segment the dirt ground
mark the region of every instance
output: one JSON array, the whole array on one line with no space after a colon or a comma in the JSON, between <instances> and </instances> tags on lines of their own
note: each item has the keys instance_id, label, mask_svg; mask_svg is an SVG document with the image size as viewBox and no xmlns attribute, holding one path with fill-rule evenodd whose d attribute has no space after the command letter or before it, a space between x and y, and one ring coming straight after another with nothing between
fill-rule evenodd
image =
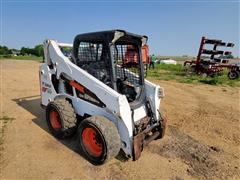
<instances>
[{"instance_id":1,"label":"dirt ground","mask_svg":"<svg viewBox=\"0 0 240 180\"><path fill-rule=\"evenodd\" d=\"M144 150L140 159L134 162L130 160L125 162L115 159L102 166L94 166L79 155L75 136L72 139L60 141L54 138L48 131L45 120L45 113L40 107L38 72L39 63L32 61L20 61L2 60L0 63L0 78L2 81L1 91L2 95L0 102L3 108L1 119L1 157L0 168L1 179L116 179L174 179L178 180L183 179L240 179L240 106L239 101L240 89L236 88L219 86L183 84L174 82L154 81L160 84L165 90L166 96L161 103L162 111L168 120L168 125L166 136L161 140L151 142Z\"/></svg>"}]
</instances>

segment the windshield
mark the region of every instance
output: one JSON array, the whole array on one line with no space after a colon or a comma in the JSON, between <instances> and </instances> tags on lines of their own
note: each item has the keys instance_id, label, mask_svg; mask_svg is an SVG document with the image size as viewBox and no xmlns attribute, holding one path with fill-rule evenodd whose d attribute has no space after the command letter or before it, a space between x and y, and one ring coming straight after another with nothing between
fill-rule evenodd
<instances>
[{"instance_id":1,"label":"windshield","mask_svg":"<svg viewBox=\"0 0 240 180\"><path fill-rule=\"evenodd\" d=\"M127 98L129 102L132 102L139 98L139 97L141 93L143 81L142 83L141 68L141 66L138 46L134 45L135 44L121 43L116 43L114 49L114 54L115 70L117 81L117 89L119 93L126 95Z\"/></svg>"},{"instance_id":2,"label":"windshield","mask_svg":"<svg viewBox=\"0 0 240 180\"><path fill-rule=\"evenodd\" d=\"M80 41L77 46L76 53L76 58L75 63L80 67L101 81L105 84L116 90L117 92L126 96L129 102L132 102L140 98L142 93L143 88L142 66L140 56L141 51L139 46L135 44L121 41L122 42L116 42L113 46L111 52L107 43L99 42L94 42ZM110 57L110 52L113 54Z\"/></svg>"},{"instance_id":3,"label":"windshield","mask_svg":"<svg viewBox=\"0 0 240 180\"><path fill-rule=\"evenodd\" d=\"M78 48L77 60L76 61L77 65L107 85L111 86L110 69L110 60L107 48L108 48L107 45L101 42L80 42Z\"/></svg>"}]
</instances>

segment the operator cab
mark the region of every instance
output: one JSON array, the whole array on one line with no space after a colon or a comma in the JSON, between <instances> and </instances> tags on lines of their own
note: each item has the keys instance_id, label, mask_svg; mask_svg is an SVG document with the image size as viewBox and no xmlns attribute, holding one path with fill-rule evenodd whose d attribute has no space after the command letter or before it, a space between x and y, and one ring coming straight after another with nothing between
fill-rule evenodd
<instances>
[{"instance_id":1,"label":"operator cab","mask_svg":"<svg viewBox=\"0 0 240 180\"><path fill-rule=\"evenodd\" d=\"M142 60L141 47L146 44L147 38L146 36L141 36L130 33L120 30L113 30L111 31L107 31L83 34L77 35L74 40L73 53L74 63L102 82L115 90L121 94L126 95L130 105L134 105L139 104L140 100L144 99L145 95L144 90L144 70Z\"/></svg>"}]
</instances>

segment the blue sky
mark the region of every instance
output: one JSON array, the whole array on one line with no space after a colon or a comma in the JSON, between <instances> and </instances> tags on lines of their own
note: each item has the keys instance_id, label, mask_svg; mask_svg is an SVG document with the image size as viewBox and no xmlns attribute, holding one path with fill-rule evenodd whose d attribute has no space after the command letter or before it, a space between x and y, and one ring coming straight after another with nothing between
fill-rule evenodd
<instances>
[{"instance_id":1,"label":"blue sky","mask_svg":"<svg viewBox=\"0 0 240 180\"><path fill-rule=\"evenodd\" d=\"M202 35L210 38L221 39L235 43L236 45L233 50L234 56L239 56L239 39L240 35L239 30L239 1L224 0L193 1L183 0L179 1L175 0L164 1L158 0L141 1L133 0L126 1L94 0L71 1L47 0L43 1L29 0L2 0L1 23L1 30L2 36L1 41L1 45L6 45L11 48L32 47L43 42L45 38L55 39L61 42L72 42L75 36L80 33L104 30L113 29L121 29L140 34L148 35L149 39L150 51L152 53L163 55L196 55L198 50L200 40Z\"/></svg>"}]
</instances>

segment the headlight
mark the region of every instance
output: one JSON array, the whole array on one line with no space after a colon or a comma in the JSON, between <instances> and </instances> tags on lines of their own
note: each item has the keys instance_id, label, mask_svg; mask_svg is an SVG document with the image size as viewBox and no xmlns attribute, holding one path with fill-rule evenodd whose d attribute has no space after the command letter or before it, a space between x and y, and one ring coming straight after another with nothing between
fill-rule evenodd
<instances>
[{"instance_id":1,"label":"headlight","mask_svg":"<svg viewBox=\"0 0 240 180\"><path fill-rule=\"evenodd\" d=\"M158 98L163 98L165 96L164 91L164 89L163 88L159 88L158 91Z\"/></svg>"}]
</instances>

